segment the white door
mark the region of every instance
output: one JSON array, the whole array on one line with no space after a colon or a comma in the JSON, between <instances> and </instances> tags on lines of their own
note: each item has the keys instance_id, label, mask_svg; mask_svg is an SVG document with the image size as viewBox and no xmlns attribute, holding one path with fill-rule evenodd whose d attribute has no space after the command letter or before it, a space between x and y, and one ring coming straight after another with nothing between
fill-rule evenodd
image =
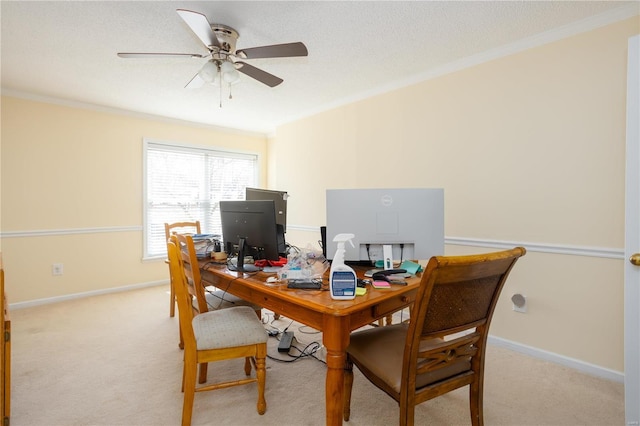
<instances>
[{"instance_id":1,"label":"white door","mask_svg":"<svg viewBox=\"0 0 640 426\"><path fill-rule=\"evenodd\" d=\"M624 299L625 343L625 416L627 425L640 425L640 36L635 36L629 39L628 48L627 105L626 177L625 204L625 285Z\"/></svg>"}]
</instances>

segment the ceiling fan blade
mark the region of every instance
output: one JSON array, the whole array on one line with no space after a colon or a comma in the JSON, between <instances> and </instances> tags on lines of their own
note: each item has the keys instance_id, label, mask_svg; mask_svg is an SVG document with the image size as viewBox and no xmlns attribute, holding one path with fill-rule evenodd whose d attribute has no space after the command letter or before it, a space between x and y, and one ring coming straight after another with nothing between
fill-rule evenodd
<instances>
[{"instance_id":1,"label":"ceiling fan blade","mask_svg":"<svg viewBox=\"0 0 640 426\"><path fill-rule=\"evenodd\" d=\"M235 63L241 65L238 71L255 79L270 87L274 87L282 83L284 80L267 72L248 64L240 61Z\"/></svg>"},{"instance_id":2,"label":"ceiling fan blade","mask_svg":"<svg viewBox=\"0 0 640 426\"><path fill-rule=\"evenodd\" d=\"M194 75L194 76L185 86L185 88L190 89L195 89L199 88L203 86L205 82L199 75L198 73Z\"/></svg>"},{"instance_id":3,"label":"ceiling fan blade","mask_svg":"<svg viewBox=\"0 0 640 426\"><path fill-rule=\"evenodd\" d=\"M182 9L177 9L177 12L180 16L195 34L204 44L210 51L213 46L219 48L221 47L217 37L212 30L209 22L205 15L193 11Z\"/></svg>"},{"instance_id":4,"label":"ceiling fan blade","mask_svg":"<svg viewBox=\"0 0 640 426\"><path fill-rule=\"evenodd\" d=\"M194 54L180 53L130 53L124 52L122 53L117 53L117 56L123 58L141 58L164 57L185 57L200 58L204 58L209 55Z\"/></svg>"},{"instance_id":5,"label":"ceiling fan blade","mask_svg":"<svg viewBox=\"0 0 640 426\"><path fill-rule=\"evenodd\" d=\"M257 47L237 50L236 55L245 59L269 58L282 57L308 56L308 51L305 45L301 42L296 42L294 43L290 43Z\"/></svg>"}]
</instances>

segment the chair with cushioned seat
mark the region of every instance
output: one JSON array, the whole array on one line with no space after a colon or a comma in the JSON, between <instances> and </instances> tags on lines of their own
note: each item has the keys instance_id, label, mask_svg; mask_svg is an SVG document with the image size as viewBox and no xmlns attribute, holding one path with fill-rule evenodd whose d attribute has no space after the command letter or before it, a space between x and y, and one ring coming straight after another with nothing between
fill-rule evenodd
<instances>
[{"instance_id":1,"label":"chair with cushioned seat","mask_svg":"<svg viewBox=\"0 0 640 426\"><path fill-rule=\"evenodd\" d=\"M206 283L202 280L196 251L192 236L181 234L172 234L171 239L180 249L179 253L182 267L187 278L187 289L193 300L192 305L195 315L206 312L230 308L236 306L248 306L254 311L258 319L261 319L262 313L262 307L254 304L224 291L210 287L206 288ZM199 383L205 383L207 374L207 363L200 365ZM181 334L180 347L183 347L183 338ZM248 369L250 360L247 358L246 362Z\"/></svg>"},{"instance_id":2,"label":"chair with cushioned seat","mask_svg":"<svg viewBox=\"0 0 640 426\"><path fill-rule=\"evenodd\" d=\"M165 242L169 240L171 234L176 233L188 231L198 234L202 233L201 232L201 227L199 221L192 222L185 222L165 223ZM172 281L170 276L170 317L175 317L175 306L176 302L175 293Z\"/></svg>"},{"instance_id":3,"label":"chair with cushioned seat","mask_svg":"<svg viewBox=\"0 0 640 426\"><path fill-rule=\"evenodd\" d=\"M265 390L266 372L265 364L267 348L267 334L261 322L256 316L254 310L247 306L236 306L225 309L194 314L192 297L187 289L188 285L184 267L181 263L180 250L173 240L167 242L170 269L176 291L181 330L184 341L184 361L182 383L184 395L182 418L182 426L190 425L192 416L195 393L257 382L258 391L257 412L262 415L266 410ZM256 377L249 377L232 381L214 383L198 387L196 383L197 366L211 362L233 359L236 358L248 358L252 361L244 369L247 376L251 375L251 365L255 367Z\"/></svg>"},{"instance_id":4,"label":"chair with cushioned seat","mask_svg":"<svg viewBox=\"0 0 640 426\"><path fill-rule=\"evenodd\" d=\"M367 379L394 399L400 407L399 425L413 425L415 405L442 395L458 388L469 385L469 400L472 425L483 425L483 385L486 342L493 313L500 294L508 275L518 258L525 254L525 248L518 247L510 250L485 254L461 256L439 256L431 258L422 277L409 322L364 330L352 333L347 351L345 370L344 420L349 420L354 363Z\"/></svg>"}]
</instances>

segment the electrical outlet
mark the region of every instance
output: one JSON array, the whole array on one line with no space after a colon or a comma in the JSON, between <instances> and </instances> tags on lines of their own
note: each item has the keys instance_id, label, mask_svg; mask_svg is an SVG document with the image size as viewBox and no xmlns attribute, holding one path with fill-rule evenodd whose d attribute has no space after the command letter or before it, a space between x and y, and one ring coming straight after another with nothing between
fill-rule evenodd
<instances>
[{"instance_id":1,"label":"electrical outlet","mask_svg":"<svg viewBox=\"0 0 640 426\"><path fill-rule=\"evenodd\" d=\"M513 309L515 312L526 313L528 308L527 303L527 299L525 295L518 293L517 293L513 295L511 299L513 304Z\"/></svg>"},{"instance_id":2,"label":"electrical outlet","mask_svg":"<svg viewBox=\"0 0 640 426\"><path fill-rule=\"evenodd\" d=\"M61 263L54 263L52 266L52 275L56 276L63 275L63 264Z\"/></svg>"}]
</instances>

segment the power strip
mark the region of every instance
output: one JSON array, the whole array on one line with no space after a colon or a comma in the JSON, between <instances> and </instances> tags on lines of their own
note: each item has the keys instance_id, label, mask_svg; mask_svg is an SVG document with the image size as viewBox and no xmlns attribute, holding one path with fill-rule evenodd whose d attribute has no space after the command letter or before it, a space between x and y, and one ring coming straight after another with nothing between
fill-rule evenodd
<instances>
[{"instance_id":1,"label":"power strip","mask_svg":"<svg viewBox=\"0 0 640 426\"><path fill-rule=\"evenodd\" d=\"M278 352L289 352L294 336L294 332L285 331L282 335L278 347Z\"/></svg>"}]
</instances>

